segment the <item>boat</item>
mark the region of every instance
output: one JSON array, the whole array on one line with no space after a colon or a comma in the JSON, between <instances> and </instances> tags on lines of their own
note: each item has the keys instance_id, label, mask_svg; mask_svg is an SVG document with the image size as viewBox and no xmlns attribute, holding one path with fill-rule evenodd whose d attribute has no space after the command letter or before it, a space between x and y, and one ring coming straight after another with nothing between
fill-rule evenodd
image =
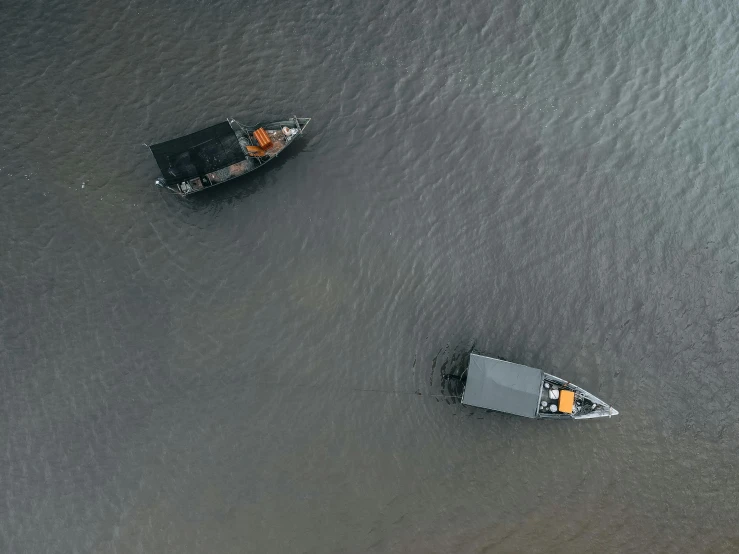
<instances>
[{"instance_id":1,"label":"boat","mask_svg":"<svg viewBox=\"0 0 739 554\"><path fill-rule=\"evenodd\" d=\"M619 412L599 398L567 381L538 369L479 354L472 352L466 372L466 380L461 402L465 405L503 412L530 418L553 419L589 419L616 416Z\"/></svg>"},{"instance_id":2,"label":"boat","mask_svg":"<svg viewBox=\"0 0 739 554\"><path fill-rule=\"evenodd\" d=\"M251 126L246 126L230 118L225 121L184 136L149 146L162 174L154 183L185 197L231 180L256 170L275 158L303 132L311 118L294 118Z\"/></svg>"}]
</instances>

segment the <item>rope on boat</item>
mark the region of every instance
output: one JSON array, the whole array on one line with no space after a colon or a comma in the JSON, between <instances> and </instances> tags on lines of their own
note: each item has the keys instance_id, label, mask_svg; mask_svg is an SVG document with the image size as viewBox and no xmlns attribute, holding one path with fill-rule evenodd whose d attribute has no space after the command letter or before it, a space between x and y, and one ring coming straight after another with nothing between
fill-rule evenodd
<instances>
[{"instance_id":1,"label":"rope on boat","mask_svg":"<svg viewBox=\"0 0 739 554\"><path fill-rule=\"evenodd\" d=\"M381 389L349 388L340 388L331 390L359 392L371 392L389 394L426 397L433 398L442 398L461 399L462 396L449 395L443 394L428 394L417 391L405 391ZM261 382L256 382L257 385L276 387L281 387L287 389L306 388L319 389L325 389L329 387L319 386L321 385L284 385L279 383Z\"/></svg>"},{"instance_id":2,"label":"rope on boat","mask_svg":"<svg viewBox=\"0 0 739 554\"><path fill-rule=\"evenodd\" d=\"M463 397L458 396L439 394L425 394L418 391L413 392L401 391L386 390L380 389L361 389L353 388L349 390L357 392L376 392L388 394L408 395L429 397L433 397L454 398L460 399Z\"/></svg>"}]
</instances>

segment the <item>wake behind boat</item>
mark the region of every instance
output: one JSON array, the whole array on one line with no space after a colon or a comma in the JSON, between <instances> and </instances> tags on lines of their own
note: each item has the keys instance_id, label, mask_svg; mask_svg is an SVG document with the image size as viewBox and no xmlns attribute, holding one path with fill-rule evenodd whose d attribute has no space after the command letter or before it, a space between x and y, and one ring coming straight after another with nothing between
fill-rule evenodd
<instances>
[{"instance_id":1,"label":"wake behind boat","mask_svg":"<svg viewBox=\"0 0 739 554\"><path fill-rule=\"evenodd\" d=\"M541 370L473 353L470 356L462 404L533 418L560 419L586 419L615 416L620 413L600 399L577 386Z\"/></svg>"},{"instance_id":2,"label":"wake behind boat","mask_svg":"<svg viewBox=\"0 0 739 554\"><path fill-rule=\"evenodd\" d=\"M245 126L233 119L212 126L182 137L149 146L162 173L156 184L179 194L187 196L246 174L257 169L273 159L303 132L311 118L295 118L267 123L251 127Z\"/></svg>"}]
</instances>

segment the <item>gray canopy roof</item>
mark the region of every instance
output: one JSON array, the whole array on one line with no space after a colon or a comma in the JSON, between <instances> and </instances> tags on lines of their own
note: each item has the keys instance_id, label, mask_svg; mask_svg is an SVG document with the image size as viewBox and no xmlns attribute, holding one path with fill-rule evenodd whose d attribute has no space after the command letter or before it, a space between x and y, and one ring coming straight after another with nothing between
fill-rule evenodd
<instances>
[{"instance_id":1,"label":"gray canopy roof","mask_svg":"<svg viewBox=\"0 0 739 554\"><path fill-rule=\"evenodd\" d=\"M246 159L246 155L240 145L237 137L229 122L225 121L182 137L149 146L166 182L172 184L202 176L206 174L226 167Z\"/></svg>"},{"instance_id":2,"label":"gray canopy roof","mask_svg":"<svg viewBox=\"0 0 739 554\"><path fill-rule=\"evenodd\" d=\"M472 353L470 357L466 385L462 400L463 404L499 411L532 418L536 417L543 375L541 370Z\"/></svg>"}]
</instances>

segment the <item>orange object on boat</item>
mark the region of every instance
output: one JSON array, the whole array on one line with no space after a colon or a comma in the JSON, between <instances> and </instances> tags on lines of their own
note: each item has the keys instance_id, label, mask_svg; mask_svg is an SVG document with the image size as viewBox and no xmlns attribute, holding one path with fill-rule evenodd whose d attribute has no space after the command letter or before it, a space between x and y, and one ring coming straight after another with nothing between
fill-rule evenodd
<instances>
[{"instance_id":1,"label":"orange object on boat","mask_svg":"<svg viewBox=\"0 0 739 554\"><path fill-rule=\"evenodd\" d=\"M559 392L559 411L563 413L567 413L571 414L573 410L574 404L574 392L569 390L561 389Z\"/></svg>"},{"instance_id":2,"label":"orange object on boat","mask_svg":"<svg viewBox=\"0 0 739 554\"><path fill-rule=\"evenodd\" d=\"M261 157L266 156L266 152L261 148L256 146L248 145L247 144L246 148L249 155L255 157Z\"/></svg>"},{"instance_id":3,"label":"orange object on boat","mask_svg":"<svg viewBox=\"0 0 739 554\"><path fill-rule=\"evenodd\" d=\"M267 133L264 128L258 128L253 134L259 145L262 149L266 149L272 145L272 141Z\"/></svg>"}]
</instances>

